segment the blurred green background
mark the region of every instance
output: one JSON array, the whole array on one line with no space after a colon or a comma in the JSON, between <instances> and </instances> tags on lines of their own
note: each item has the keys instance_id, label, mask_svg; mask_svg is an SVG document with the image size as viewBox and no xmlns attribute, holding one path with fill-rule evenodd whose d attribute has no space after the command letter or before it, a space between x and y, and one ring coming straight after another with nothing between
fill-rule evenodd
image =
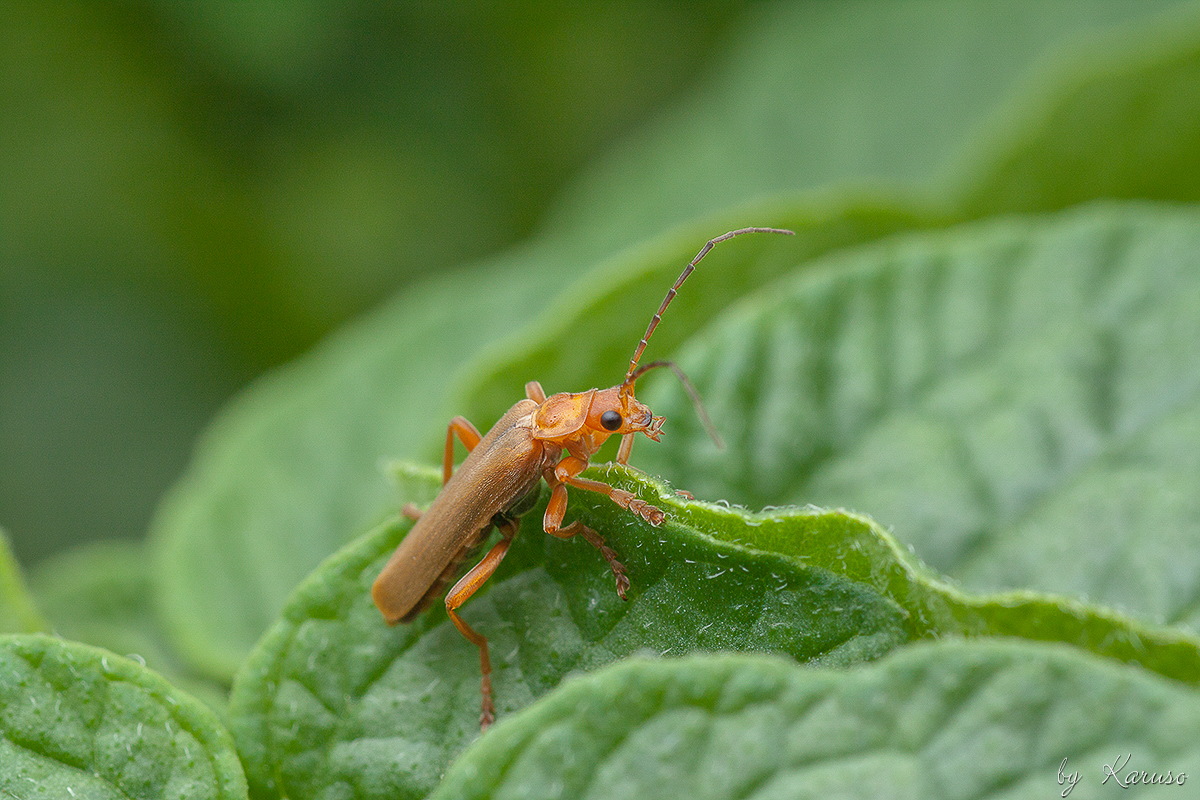
<instances>
[{"instance_id":1,"label":"blurred green background","mask_svg":"<svg viewBox=\"0 0 1200 800\"><path fill-rule=\"evenodd\" d=\"M194 439L221 402L257 375L301 352L334 326L428 271L449 269L529 236L554 194L586 163L695 81L745 9L738 3L460 4L348 2L145 2L0 4L0 523L11 533L17 557L28 566L57 550L90 539L141 537L157 499L183 469Z\"/></svg>"}]
</instances>

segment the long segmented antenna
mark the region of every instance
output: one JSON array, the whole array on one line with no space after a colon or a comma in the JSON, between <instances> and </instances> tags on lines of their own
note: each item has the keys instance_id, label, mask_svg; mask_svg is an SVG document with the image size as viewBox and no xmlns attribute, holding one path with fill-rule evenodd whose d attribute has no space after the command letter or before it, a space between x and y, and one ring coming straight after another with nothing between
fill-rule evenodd
<instances>
[{"instance_id":1,"label":"long segmented antenna","mask_svg":"<svg viewBox=\"0 0 1200 800\"><path fill-rule=\"evenodd\" d=\"M636 377L645 370L637 370L638 363L655 329L661 320L662 315L675 296L679 288L700 261L716 244L737 236L748 233L777 233L794 236L794 231L783 229L764 227L748 227L725 233L708 241L686 267L668 292L659 309L654 315L636 349L625 378L621 386L621 394L628 394Z\"/></svg>"}]
</instances>

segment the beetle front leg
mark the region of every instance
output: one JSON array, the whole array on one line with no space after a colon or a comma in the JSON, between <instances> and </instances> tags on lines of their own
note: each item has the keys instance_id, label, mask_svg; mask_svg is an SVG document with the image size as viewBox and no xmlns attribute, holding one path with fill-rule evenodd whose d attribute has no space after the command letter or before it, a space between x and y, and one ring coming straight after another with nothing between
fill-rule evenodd
<instances>
[{"instance_id":1,"label":"beetle front leg","mask_svg":"<svg viewBox=\"0 0 1200 800\"><path fill-rule=\"evenodd\" d=\"M557 482L570 484L575 487L604 494L619 506L632 512L651 524L656 526L661 524L665 518L664 512L655 506L642 500L631 493L608 485L602 482L578 477L579 473L588 466L588 462L573 456L566 456L554 469L554 476Z\"/></svg>"},{"instance_id":2,"label":"beetle front leg","mask_svg":"<svg viewBox=\"0 0 1200 800\"><path fill-rule=\"evenodd\" d=\"M483 559L457 582L444 599L449 618L462 635L479 649L481 676L481 706L480 727L484 732L496 718L490 677L491 667L487 639L467 625L455 611L477 591L480 586L490 578L504 557L518 530L519 522L512 520L499 527L503 538L485 555Z\"/></svg>"},{"instance_id":3,"label":"beetle front leg","mask_svg":"<svg viewBox=\"0 0 1200 800\"><path fill-rule=\"evenodd\" d=\"M620 442L616 459L617 462L623 465L627 465L630 457L635 433L622 435Z\"/></svg>"},{"instance_id":4,"label":"beetle front leg","mask_svg":"<svg viewBox=\"0 0 1200 800\"><path fill-rule=\"evenodd\" d=\"M462 416L455 416L448 425L444 455L444 476L443 485L448 482L453 473L454 453L453 437L456 433L469 452L473 450L481 440L482 436L476 427Z\"/></svg>"}]
</instances>

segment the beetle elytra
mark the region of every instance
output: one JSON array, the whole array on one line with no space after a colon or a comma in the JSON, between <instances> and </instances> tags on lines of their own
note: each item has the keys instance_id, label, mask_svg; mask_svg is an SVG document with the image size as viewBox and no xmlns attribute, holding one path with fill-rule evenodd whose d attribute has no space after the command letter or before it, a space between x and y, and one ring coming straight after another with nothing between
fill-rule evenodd
<instances>
[{"instance_id":1,"label":"beetle elytra","mask_svg":"<svg viewBox=\"0 0 1200 800\"><path fill-rule=\"evenodd\" d=\"M622 564L600 535L577 520L564 526L568 486L601 493L653 526L664 522L663 511L628 492L579 476L605 441L612 435L621 436L616 461L627 465L635 434L641 433L658 442L664 419L634 398L634 383L649 369L668 365L679 375L696 401L694 391L673 362L659 361L639 367L639 361L660 319L685 279L715 244L747 232L793 233L777 228L742 228L711 239L690 262L668 292L636 348L623 382L613 387L547 396L536 380L525 385L526 399L519 401L484 436L464 417L455 417L448 425L443 462L443 488L424 513L407 506L404 512L417 520L374 582L371 596L389 624L411 621L437 598L470 552L496 527L502 539L446 593L445 606L452 624L479 649L481 673L481 727L485 729L494 719L489 652L486 638L469 627L456 611L493 574L519 530L519 517L537 502L542 479L552 488L542 525L546 533L564 539L580 536L597 548L612 570L618 594L625 599L629 583ZM458 470L453 470L454 436L470 451Z\"/></svg>"}]
</instances>

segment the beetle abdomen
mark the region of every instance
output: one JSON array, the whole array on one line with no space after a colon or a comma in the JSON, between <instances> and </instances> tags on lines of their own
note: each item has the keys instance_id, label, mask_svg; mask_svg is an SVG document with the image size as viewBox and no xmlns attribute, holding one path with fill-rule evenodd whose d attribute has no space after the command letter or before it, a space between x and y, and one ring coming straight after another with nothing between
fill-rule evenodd
<instances>
[{"instance_id":1,"label":"beetle abdomen","mask_svg":"<svg viewBox=\"0 0 1200 800\"><path fill-rule=\"evenodd\" d=\"M397 620L389 620L389 622L409 623L430 606L432 602L442 595L446 587L457 575L463 562L483 541L491 530L490 524L485 528L481 529L474 538L463 546L458 554L452 558L450 562L425 593L409 611Z\"/></svg>"},{"instance_id":2,"label":"beetle abdomen","mask_svg":"<svg viewBox=\"0 0 1200 800\"><path fill-rule=\"evenodd\" d=\"M375 582L372 591L373 599L389 623L408 621L438 596L468 551L479 542L491 525L492 518L523 498L538 485L547 458L558 454L555 448L548 448L531 437L527 421L537 404L527 400L515 404L475 447L397 548Z\"/></svg>"}]
</instances>

